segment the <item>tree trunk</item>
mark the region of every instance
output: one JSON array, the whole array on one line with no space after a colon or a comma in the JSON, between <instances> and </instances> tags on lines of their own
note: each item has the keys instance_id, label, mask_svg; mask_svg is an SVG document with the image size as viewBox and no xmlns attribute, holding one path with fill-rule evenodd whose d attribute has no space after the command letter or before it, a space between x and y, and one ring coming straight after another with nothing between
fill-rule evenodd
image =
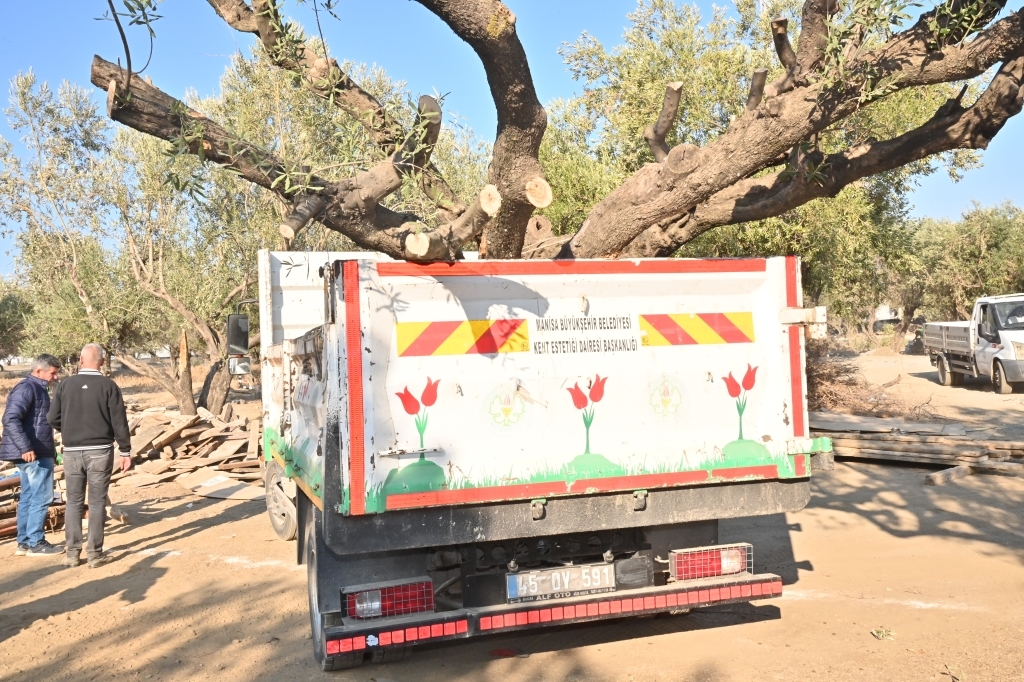
<instances>
[{"instance_id":1,"label":"tree trunk","mask_svg":"<svg viewBox=\"0 0 1024 682\"><path fill-rule=\"evenodd\" d=\"M189 397L190 404L187 411L183 405L180 413L190 416L196 414L192 378L191 356L186 331L182 329L181 337L176 352L172 346L171 352L176 374L176 382L178 389L178 394Z\"/></svg>"},{"instance_id":2,"label":"tree trunk","mask_svg":"<svg viewBox=\"0 0 1024 682\"><path fill-rule=\"evenodd\" d=\"M165 371L138 360L128 354L120 354L117 359L126 367L137 374L147 377L155 381L166 390L172 394L182 415L192 416L196 414L196 406L191 387L190 370L187 389L182 386L177 377L172 376L173 370Z\"/></svg>"},{"instance_id":3,"label":"tree trunk","mask_svg":"<svg viewBox=\"0 0 1024 682\"><path fill-rule=\"evenodd\" d=\"M199 406L203 407L214 414L220 414L226 401L230 386L230 377L226 361L219 359L212 362L199 397Z\"/></svg>"}]
</instances>

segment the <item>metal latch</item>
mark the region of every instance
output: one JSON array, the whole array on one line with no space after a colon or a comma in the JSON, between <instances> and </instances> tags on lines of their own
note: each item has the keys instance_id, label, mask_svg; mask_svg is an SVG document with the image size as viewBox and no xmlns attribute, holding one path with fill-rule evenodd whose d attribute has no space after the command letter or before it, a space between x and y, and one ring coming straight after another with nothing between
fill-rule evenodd
<instances>
[{"instance_id":1,"label":"metal latch","mask_svg":"<svg viewBox=\"0 0 1024 682\"><path fill-rule=\"evenodd\" d=\"M544 518L545 514L546 499L542 498L531 501L531 511L532 519L536 521Z\"/></svg>"},{"instance_id":2,"label":"metal latch","mask_svg":"<svg viewBox=\"0 0 1024 682\"><path fill-rule=\"evenodd\" d=\"M804 325L808 327L811 338L816 339L827 338L827 314L825 305L812 308L784 308L779 311L779 323L793 325Z\"/></svg>"},{"instance_id":3,"label":"metal latch","mask_svg":"<svg viewBox=\"0 0 1024 682\"><path fill-rule=\"evenodd\" d=\"M634 511L641 511L646 510L648 493L646 490L638 490L633 492L634 502Z\"/></svg>"}]
</instances>

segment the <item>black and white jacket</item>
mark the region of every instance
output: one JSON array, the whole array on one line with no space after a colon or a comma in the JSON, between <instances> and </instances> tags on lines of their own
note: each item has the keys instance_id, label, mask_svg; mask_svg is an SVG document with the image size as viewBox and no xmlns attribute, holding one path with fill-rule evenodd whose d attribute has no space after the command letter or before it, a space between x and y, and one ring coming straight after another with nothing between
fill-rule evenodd
<instances>
[{"instance_id":1,"label":"black and white jacket","mask_svg":"<svg viewBox=\"0 0 1024 682\"><path fill-rule=\"evenodd\" d=\"M51 426L62 434L63 447L65 451L91 449L108 446L116 441L122 453L131 453L131 442L126 410L121 391L114 381L104 376L97 370L82 368L76 375L61 381L54 392L47 418Z\"/></svg>"}]
</instances>

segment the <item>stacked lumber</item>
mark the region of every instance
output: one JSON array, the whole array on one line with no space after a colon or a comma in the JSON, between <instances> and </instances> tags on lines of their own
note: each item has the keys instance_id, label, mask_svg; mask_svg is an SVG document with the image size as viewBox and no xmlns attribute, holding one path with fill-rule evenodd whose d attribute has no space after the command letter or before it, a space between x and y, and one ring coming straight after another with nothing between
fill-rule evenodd
<instances>
[{"instance_id":1,"label":"stacked lumber","mask_svg":"<svg viewBox=\"0 0 1024 682\"><path fill-rule=\"evenodd\" d=\"M825 436L831 438L835 456L839 458L852 458L938 465L950 468L926 476L925 484L936 485L975 473L1024 473L1024 441L986 440L969 437L847 432L812 431L812 437Z\"/></svg>"},{"instance_id":2,"label":"stacked lumber","mask_svg":"<svg viewBox=\"0 0 1024 682\"><path fill-rule=\"evenodd\" d=\"M244 417L233 418L230 402L218 417L200 407L197 415L187 416L161 408L145 410L131 418L129 424L132 434L132 451L139 465L126 472L115 473L111 478L118 486L141 487L174 479L203 467L214 467L227 477L262 485L259 454L262 440L259 421L250 422Z\"/></svg>"},{"instance_id":3,"label":"stacked lumber","mask_svg":"<svg viewBox=\"0 0 1024 682\"><path fill-rule=\"evenodd\" d=\"M17 509L20 496L20 475L14 464L9 462L3 462L0 466L0 538L14 536L17 532ZM62 528L65 510L63 493L60 498L56 497L51 503L45 523L45 527L48 532L53 532ZM63 491L63 466L56 466L54 470L55 489Z\"/></svg>"}]
</instances>

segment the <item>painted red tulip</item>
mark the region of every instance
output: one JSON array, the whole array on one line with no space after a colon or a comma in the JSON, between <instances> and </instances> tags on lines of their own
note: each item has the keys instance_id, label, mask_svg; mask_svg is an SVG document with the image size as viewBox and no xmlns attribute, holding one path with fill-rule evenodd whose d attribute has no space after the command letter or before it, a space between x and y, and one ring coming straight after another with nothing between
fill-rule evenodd
<instances>
[{"instance_id":1,"label":"painted red tulip","mask_svg":"<svg viewBox=\"0 0 1024 682\"><path fill-rule=\"evenodd\" d=\"M437 388L440 380L432 381L427 376L427 384L421 396L421 399L423 406L428 407L433 406L437 398Z\"/></svg>"},{"instance_id":2,"label":"painted red tulip","mask_svg":"<svg viewBox=\"0 0 1024 682\"><path fill-rule=\"evenodd\" d=\"M574 405L578 409L582 410L587 407L588 401L587 397L579 387L577 382L574 387L566 389L571 393Z\"/></svg>"},{"instance_id":3,"label":"painted red tulip","mask_svg":"<svg viewBox=\"0 0 1024 682\"><path fill-rule=\"evenodd\" d=\"M738 398L741 393L741 388L739 383L735 380L731 373L727 377L723 377L727 387L729 394L732 398Z\"/></svg>"},{"instance_id":4,"label":"painted red tulip","mask_svg":"<svg viewBox=\"0 0 1024 682\"><path fill-rule=\"evenodd\" d=\"M757 369L748 364L748 367L745 375L742 381L742 386L744 390L749 391L755 386L755 377Z\"/></svg>"},{"instance_id":5,"label":"painted red tulip","mask_svg":"<svg viewBox=\"0 0 1024 682\"><path fill-rule=\"evenodd\" d=\"M407 386L402 393L395 393L401 400L404 408L407 413L411 415L417 415L420 410L420 403L409 391Z\"/></svg>"},{"instance_id":6,"label":"painted red tulip","mask_svg":"<svg viewBox=\"0 0 1024 682\"><path fill-rule=\"evenodd\" d=\"M590 390L589 395L591 401L595 403L600 401L603 397L604 393L604 387L608 377L602 378L596 374L596 378Z\"/></svg>"}]
</instances>

